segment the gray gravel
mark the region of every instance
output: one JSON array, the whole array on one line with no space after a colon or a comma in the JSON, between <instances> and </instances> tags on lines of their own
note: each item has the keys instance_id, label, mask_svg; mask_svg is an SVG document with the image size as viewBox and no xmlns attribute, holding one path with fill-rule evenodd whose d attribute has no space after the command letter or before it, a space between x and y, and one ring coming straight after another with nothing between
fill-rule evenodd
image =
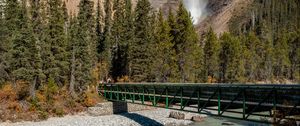
<instances>
[{"instance_id":1,"label":"gray gravel","mask_svg":"<svg viewBox=\"0 0 300 126\"><path fill-rule=\"evenodd\" d=\"M174 126L179 126L190 125L194 122L187 120L177 120L172 118L168 118L170 111L174 111L172 110L160 109L153 109L155 110L150 110L135 112L122 114L114 115L100 116L94 117L96 116L90 116L86 114L77 115L73 116L67 116L60 118L49 118L48 120L40 122L26 122L10 123L4 122L6 123L0 123L0 126L142 126L157 126L161 125Z\"/></svg>"}]
</instances>

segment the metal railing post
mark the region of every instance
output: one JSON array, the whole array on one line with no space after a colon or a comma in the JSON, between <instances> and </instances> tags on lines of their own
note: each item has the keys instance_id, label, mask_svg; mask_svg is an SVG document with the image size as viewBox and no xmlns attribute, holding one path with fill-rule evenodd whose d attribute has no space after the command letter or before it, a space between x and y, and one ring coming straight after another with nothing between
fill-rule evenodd
<instances>
[{"instance_id":1,"label":"metal railing post","mask_svg":"<svg viewBox=\"0 0 300 126\"><path fill-rule=\"evenodd\" d=\"M145 86L143 84L142 89L143 87L142 92L142 103L144 106L145 96Z\"/></svg>"},{"instance_id":2,"label":"metal railing post","mask_svg":"<svg viewBox=\"0 0 300 126\"><path fill-rule=\"evenodd\" d=\"M180 109L183 110L183 89L184 88L180 87Z\"/></svg>"},{"instance_id":3,"label":"metal railing post","mask_svg":"<svg viewBox=\"0 0 300 126\"><path fill-rule=\"evenodd\" d=\"M199 114L200 112L200 92L201 94L200 90L201 92L200 88L200 86L198 89L197 96L198 108L197 106L198 112Z\"/></svg>"},{"instance_id":4,"label":"metal railing post","mask_svg":"<svg viewBox=\"0 0 300 126\"><path fill-rule=\"evenodd\" d=\"M246 119L246 102L245 104L246 100L245 98L246 98L245 94L246 96L246 90L244 87L242 95L243 94L242 96L243 98L243 119Z\"/></svg>"},{"instance_id":5,"label":"metal railing post","mask_svg":"<svg viewBox=\"0 0 300 126\"><path fill-rule=\"evenodd\" d=\"M220 117L221 113L221 90L219 86L218 87L217 91L218 89L218 114Z\"/></svg>"},{"instance_id":6,"label":"metal railing post","mask_svg":"<svg viewBox=\"0 0 300 126\"><path fill-rule=\"evenodd\" d=\"M166 108L168 109L169 108L169 104L168 93L168 87L166 85Z\"/></svg>"}]
</instances>

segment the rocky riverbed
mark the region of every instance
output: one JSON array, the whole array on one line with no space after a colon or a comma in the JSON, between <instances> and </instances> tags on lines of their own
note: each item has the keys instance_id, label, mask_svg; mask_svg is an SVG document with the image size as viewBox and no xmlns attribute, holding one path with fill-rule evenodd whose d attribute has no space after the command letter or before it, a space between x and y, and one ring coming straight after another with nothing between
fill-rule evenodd
<instances>
[{"instance_id":1,"label":"rocky riverbed","mask_svg":"<svg viewBox=\"0 0 300 126\"><path fill-rule=\"evenodd\" d=\"M185 126L193 124L193 123L194 122L189 119L196 115L191 113L183 113L186 115L184 119L179 119L169 118L170 113L175 111L164 109L159 108L157 109L149 110L134 112L119 114L112 115L98 116L94 116L90 115L87 113L82 113L77 115L67 116L59 118L58 117L50 118L47 120L39 122L24 122L12 123L8 122L0 123L0 126L142 126L164 126L162 125L171 126ZM204 115L197 115L196 116L205 118L206 116Z\"/></svg>"}]
</instances>

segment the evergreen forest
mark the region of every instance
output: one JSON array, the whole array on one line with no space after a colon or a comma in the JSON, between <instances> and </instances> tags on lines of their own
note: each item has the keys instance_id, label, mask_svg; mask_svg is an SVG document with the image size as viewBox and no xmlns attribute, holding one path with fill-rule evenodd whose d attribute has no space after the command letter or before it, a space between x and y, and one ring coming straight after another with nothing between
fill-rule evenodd
<instances>
[{"instance_id":1,"label":"evergreen forest","mask_svg":"<svg viewBox=\"0 0 300 126\"><path fill-rule=\"evenodd\" d=\"M65 87L72 96L86 91L89 87L109 78L112 78L113 82L130 82L197 83L255 83L259 82L270 83L283 83L287 82L296 83L300 81L300 4L299 0L256 0L238 16L231 19L230 28L228 32L218 35L211 28L201 36L194 27L192 18L181 2L176 10L170 9L167 15L161 10L154 10L148 0L139 0L136 7L132 6L131 0L106 0L102 2L95 3L89 0L80 0L78 13L69 13L64 2L60 0L0 0L0 88L10 84L14 89L22 84L27 95L19 99L28 97L35 98L37 91L46 89L49 91Z\"/></svg>"}]
</instances>

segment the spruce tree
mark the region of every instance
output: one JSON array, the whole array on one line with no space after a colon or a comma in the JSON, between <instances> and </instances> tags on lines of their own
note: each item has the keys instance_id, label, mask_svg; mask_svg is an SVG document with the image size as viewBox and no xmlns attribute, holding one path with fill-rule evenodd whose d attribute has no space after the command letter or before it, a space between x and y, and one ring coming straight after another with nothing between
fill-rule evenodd
<instances>
[{"instance_id":1,"label":"spruce tree","mask_svg":"<svg viewBox=\"0 0 300 126\"><path fill-rule=\"evenodd\" d=\"M123 59L124 57L125 68L122 70L124 70L124 74L126 74L126 76L129 76L130 70L130 63L129 58L130 60L130 56L129 49L130 51L130 46L134 40L134 24L133 20L134 16L133 13L132 4L131 0L125 0L125 20L124 24L126 31L124 34L124 40L125 38L123 45L124 43L124 54L125 52Z\"/></svg>"},{"instance_id":2,"label":"spruce tree","mask_svg":"<svg viewBox=\"0 0 300 126\"><path fill-rule=\"evenodd\" d=\"M6 26L4 14L5 4L3 0L0 0L0 86L6 81L9 79L8 70L7 58L6 57L8 53L8 43L7 36L8 30Z\"/></svg>"},{"instance_id":3,"label":"spruce tree","mask_svg":"<svg viewBox=\"0 0 300 126\"><path fill-rule=\"evenodd\" d=\"M156 82L171 82L176 80L177 69L176 56L175 51L173 47L175 45L170 41L172 41L172 37L170 33L171 29L167 21L167 20L164 19L163 14L161 8L158 15L157 26L159 28L157 28L155 48L154 55L155 56L152 69L153 69L156 78Z\"/></svg>"},{"instance_id":4,"label":"spruce tree","mask_svg":"<svg viewBox=\"0 0 300 126\"><path fill-rule=\"evenodd\" d=\"M100 1L99 0L97 1L96 16L96 26L97 42L97 54L99 60L100 58L101 53L103 53L105 48L105 45L103 39L104 39L104 35L103 30L104 24L103 20L104 22L104 16L100 3Z\"/></svg>"},{"instance_id":5,"label":"spruce tree","mask_svg":"<svg viewBox=\"0 0 300 126\"><path fill-rule=\"evenodd\" d=\"M237 82L241 82L241 79L243 75L243 67L242 60L243 62L241 55L242 57L242 47L240 41L235 37L228 33L224 33L220 39L221 46L220 57L220 71L222 76L220 77L223 82L228 82L232 83Z\"/></svg>"},{"instance_id":6,"label":"spruce tree","mask_svg":"<svg viewBox=\"0 0 300 126\"><path fill-rule=\"evenodd\" d=\"M71 44L70 45L72 49L71 60L71 73L70 88L69 88L71 93L74 94L74 90L76 90L81 92L86 88L89 83L90 85L92 80L91 71L93 66L94 56L96 55L92 54L96 52L95 39L92 39L96 36L94 24L95 25L93 17L93 7L94 3L89 0L81 0L79 6L79 13L77 19L73 19L71 24L70 33L71 38L70 40Z\"/></svg>"},{"instance_id":7,"label":"spruce tree","mask_svg":"<svg viewBox=\"0 0 300 126\"><path fill-rule=\"evenodd\" d=\"M205 66L206 76L211 77L213 78L211 79L217 79L217 77L215 77L219 75L219 58L220 48L220 44L218 40L217 36L212 29L211 27L210 30L206 34L205 39L204 54L204 58Z\"/></svg>"},{"instance_id":8,"label":"spruce tree","mask_svg":"<svg viewBox=\"0 0 300 126\"><path fill-rule=\"evenodd\" d=\"M105 50L102 51L100 60L102 68L101 66L102 75L101 73L101 79L104 79L109 77L109 71L111 67L111 58L112 60L111 51L111 46L112 44L111 39L114 39L112 38L111 29L113 21L113 0L106 0L105 3L104 9L105 11L105 21L104 19L105 24L103 34L104 35L103 38L100 43L104 44L102 48Z\"/></svg>"},{"instance_id":9,"label":"spruce tree","mask_svg":"<svg viewBox=\"0 0 300 126\"><path fill-rule=\"evenodd\" d=\"M4 10L4 23L5 25L3 30L5 37L5 38L1 40L5 43L1 46L4 46L5 47L3 55L2 54L3 58L2 65L4 66L2 69L3 73L5 73L4 75L8 74L9 81L11 81L15 82L15 78L13 77L12 72L13 68L10 65L12 61L12 51L13 41L16 37L16 33L20 30L19 26L21 23L19 19L21 14L21 7L19 2L17 1L19 0L8 0L10 1L5 1ZM14 88L16 86L14 82L13 84Z\"/></svg>"},{"instance_id":10,"label":"spruce tree","mask_svg":"<svg viewBox=\"0 0 300 126\"><path fill-rule=\"evenodd\" d=\"M289 76L288 68L290 67L289 51L288 51L289 49L287 37L288 36L284 35L282 37L277 40L275 45L274 48L274 74L277 78L278 79L288 78Z\"/></svg>"},{"instance_id":11,"label":"spruce tree","mask_svg":"<svg viewBox=\"0 0 300 126\"><path fill-rule=\"evenodd\" d=\"M32 90L34 89L33 87L37 87L41 86L44 81L45 83L45 76L42 67L42 62L43 64L42 57L42 47L44 43L43 36L44 38L45 33L40 31L44 30L45 26L43 23L43 19L41 14L42 8L41 1L39 0L32 0L30 1L31 11L31 21L33 33L34 38L35 42L35 46L36 50L35 59L36 59L34 69L36 69L33 84ZM32 96L34 94L33 92Z\"/></svg>"},{"instance_id":12,"label":"spruce tree","mask_svg":"<svg viewBox=\"0 0 300 126\"><path fill-rule=\"evenodd\" d=\"M289 44L289 58L291 62L290 73L290 79L292 80L296 80L296 79L300 80L300 68L299 70L300 66L300 30L297 31L292 33L293 34L289 35L294 37L290 37Z\"/></svg>"},{"instance_id":13,"label":"spruce tree","mask_svg":"<svg viewBox=\"0 0 300 126\"><path fill-rule=\"evenodd\" d=\"M49 12L48 19L47 33L48 35L46 39L45 48L45 49L47 57L43 57L46 59L43 59L44 63L43 62L44 67L44 71L48 79L49 78L53 78L58 85L62 86L67 79L69 62L68 63L67 57L68 55L66 51L67 47L66 48L67 44L65 30L65 20L64 11L62 7L62 5L63 5L61 0L50 0L52 1L48 1L48 14Z\"/></svg>"},{"instance_id":14,"label":"spruce tree","mask_svg":"<svg viewBox=\"0 0 300 126\"><path fill-rule=\"evenodd\" d=\"M149 59L150 50L149 48L151 40L150 39L152 36L150 31L154 29L150 29L151 27L150 21L151 15L151 5L148 0L139 0L136 7L135 12L135 23L134 21L135 35L134 40L130 46L130 76L132 80L133 81L137 82L148 81L150 72L148 67L150 62Z\"/></svg>"},{"instance_id":15,"label":"spruce tree","mask_svg":"<svg viewBox=\"0 0 300 126\"><path fill-rule=\"evenodd\" d=\"M39 63L40 61L38 57L38 51L34 37L34 34L32 26L29 20L26 4L27 4L26 1L22 1L19 14L18 19L20 23L17 27L17 29L14 34L16 36L12 39L12 43L13 42L11 51L12 55L12 59L10 63L11 65L12 75L15 80L19 80L24 81L31 87L30 89L30 93L33 99L35 96L35 89L37 76L39 76Z\"/></svg>"},{"instance_id":16,"label":"spruce tree","mask_svg":"<svg viewBox=\"0 0 300 126\"><path fill-rule=\"evenodd\" d=\"M192 19L189 13L185 8L182 2L183 1L181 1L178 8L176 17L176 21L177 25L175 26L174 37L174 47L176 52L177 58L177 62L179 70L180 77L180 81L182 82L186 82L191 80L192 74L192 67L193 58L192 54L193 50L192 48L199 42L198 36L193 25L192 20Z\"/></svg>"},{"instance_id":17,"label":"spruce tree","mask_svg":"<svg viewBox=\"0 0 300 126\"><path fill-rule=\"evenodd\" d=\"M261 42L256 36L253 32L250 32L247 36L247 37L245 41L245 50L244 48L245 56L245 75L248 79L248 81L254 81L258 79L258 71L260 63L262 59L260 59L260 58L256 52L256 48L259 43L261 43Z\"/></svg>"},{"instance_id":18,"label":"spruce tree","mask_svg":"<svg viewBox=\"0 0 300 126\"><path fill-rule=\"evenodd\" d=\"M111 30L113 39L111 40L113 45L112 46L112 53L111 70L111 74L113 79L116 80L127 74L127 62L128 64L127 57L127 45L128 45L126 33L126 10L125 5L126 7L126 1L124 0L116 0L115 5L114 3L115 12L113 25Z\"/></svg>"}]
</instances>

